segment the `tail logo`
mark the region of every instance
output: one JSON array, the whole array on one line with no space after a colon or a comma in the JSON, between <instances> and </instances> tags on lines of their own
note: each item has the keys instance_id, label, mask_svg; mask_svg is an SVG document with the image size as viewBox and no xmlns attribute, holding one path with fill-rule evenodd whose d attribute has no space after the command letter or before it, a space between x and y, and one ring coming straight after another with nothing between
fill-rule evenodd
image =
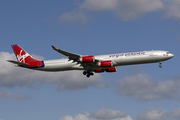
<instances>
[{"instance_id":1,"label":"tail logo","mask_svg":"<svg viewBox=\"0 0 180 120\"><path fill-rule=\"evenodd\" d=\"M21 50L19 55L17 55L17 59L18 57L19 62L25 63L25 59L29 56L31 56L27 53L26 52L23 56L22 53L23 50Z\"/></svg>"}]
</instances>

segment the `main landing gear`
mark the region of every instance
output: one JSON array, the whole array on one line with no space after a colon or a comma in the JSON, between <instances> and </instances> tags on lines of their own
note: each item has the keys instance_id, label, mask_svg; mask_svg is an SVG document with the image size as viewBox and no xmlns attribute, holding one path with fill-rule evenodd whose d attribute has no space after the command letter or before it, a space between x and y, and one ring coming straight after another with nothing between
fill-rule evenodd
<instances>
[{"instance_id":1,"label":"main landing gear","mask_svg":"<svg viewBox=\"0 0 180 120\"><path fill-rule=\"evenodd\" d=\"M162 68L162 62L159 62L159 68Z\"/></svg>"},{"instance_id":2,"label":"main landing gear","mask_svg":"<svg viewBox=\"0 0 180 120\"><path fill-rule=\"evenodd\" d=\"M89 77L94 75L94 73L93 72L89 70L86 70L82 73L85 75L89 78Z\"/></svg>"}]
</instances>

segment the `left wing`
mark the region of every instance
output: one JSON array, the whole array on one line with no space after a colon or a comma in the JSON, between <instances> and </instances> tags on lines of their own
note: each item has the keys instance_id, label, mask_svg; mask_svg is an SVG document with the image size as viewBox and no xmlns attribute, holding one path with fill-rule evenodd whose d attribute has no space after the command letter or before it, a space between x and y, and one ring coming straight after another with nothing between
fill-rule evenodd
<instances>
[{"instance_id":1,"label":"left wing","mask_svg":"<svg viewBox=\"0 0 180 120\"><path fill-rule=\"evenodd\" d=\"M96 68L96 67L109 68L113 67L113 61L109 60L101 61L103 60L95 59L95 56L84 56L72 53L59 49L58 49L52 45L52 48L56 51L68 57L70 59L68 60L73 60L73 62L78 62L76 63L81 65L79 66L82 66L86 69L84 70L88 70Z\"/></svg>"},{"instance_id":2,"label":"left wing","mask_svg":"<svg viewBox=\"0 0 180 120\"><path fill-rule=\"evenodd\" d=\"M52 44L52 48L56 51L68 57L70 59L68 60L73 60L73 62L77 62L77 64L80 64L84 67L88 65L86 64L92 64L96 65L97 63L97 62L101 61L97 59L96 60L94 56L85 56L77 54L76 54L69 52L59 49L58 49L54 46Z\"/></svg>"},{"instance_id":3,"label":"left wing","mask_svg":"<svg viewBox=\"0 0 180 120\"><path fill-rule=\"evenodd\" d=\"M83 56L81 55L80 55L72 53L59 49L58 49L54 46L52 44L52 48L56 51L68 57L70 61L71 60L72 60L76 62L79 62L79 59Z\"/></svg>"}]
</instances>

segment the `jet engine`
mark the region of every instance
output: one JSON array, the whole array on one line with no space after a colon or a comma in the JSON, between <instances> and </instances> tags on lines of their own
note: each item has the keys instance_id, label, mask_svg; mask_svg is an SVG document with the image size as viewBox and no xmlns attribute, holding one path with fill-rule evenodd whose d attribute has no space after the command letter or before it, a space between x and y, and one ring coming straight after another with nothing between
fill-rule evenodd
<instances>
[{"instance_id":1,"label":"jet engine","mask_svg":"<svg viewBox=\"0 0 180 120\"><path fill-rule=\"evenodd\" d=\"M101 73L105 71L101 69L97 69L93 71L96 73Z\"/></svg>"},{"instance_id":2,"label":"jet engine","mask_svg":"<svg viewBox=\"0 0 180 120\"><path fill-rule=\"evenodd\" d=\"M103 67L112 67L113 65L112 61L110 60L106 61L102 61L98 63L98 66Z\"/></svg>"},{"instance_id":3,"label":"jet engine","mask_svg":"<svg viewBox=\"0 0 180 120\"><path fill-rule=\"evenodd\" d=\"M117 71L116 67L113 67L106 69L106 72L116 72Z\"/></svg>"},{"instance_id":4,"label":"jet engine","mask_svg":"<svg viewBox=\"0 0 180 120\"><path fill-rule=\"evenodd\" d=\"M94 56L83 56L85 57L81 57L80 60L81 62L86 63L93 63L95 61Z\"/></svg>"}]
</instances>

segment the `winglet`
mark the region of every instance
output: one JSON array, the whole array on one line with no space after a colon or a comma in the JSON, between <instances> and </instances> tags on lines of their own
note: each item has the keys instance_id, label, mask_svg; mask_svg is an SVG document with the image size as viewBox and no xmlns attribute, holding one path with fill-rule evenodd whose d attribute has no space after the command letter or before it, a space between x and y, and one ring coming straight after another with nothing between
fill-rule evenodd
<instances>
[{"instance_id":1,"label":"winglet","mask_svg":"<svg viewBox=\"0 0 180 120\"><path fill-rule=\"evenodd\" d=\"M51 45L51 46L54 50L58 50L57 49L55 46Z\"/></svg>"}]
</instances>

